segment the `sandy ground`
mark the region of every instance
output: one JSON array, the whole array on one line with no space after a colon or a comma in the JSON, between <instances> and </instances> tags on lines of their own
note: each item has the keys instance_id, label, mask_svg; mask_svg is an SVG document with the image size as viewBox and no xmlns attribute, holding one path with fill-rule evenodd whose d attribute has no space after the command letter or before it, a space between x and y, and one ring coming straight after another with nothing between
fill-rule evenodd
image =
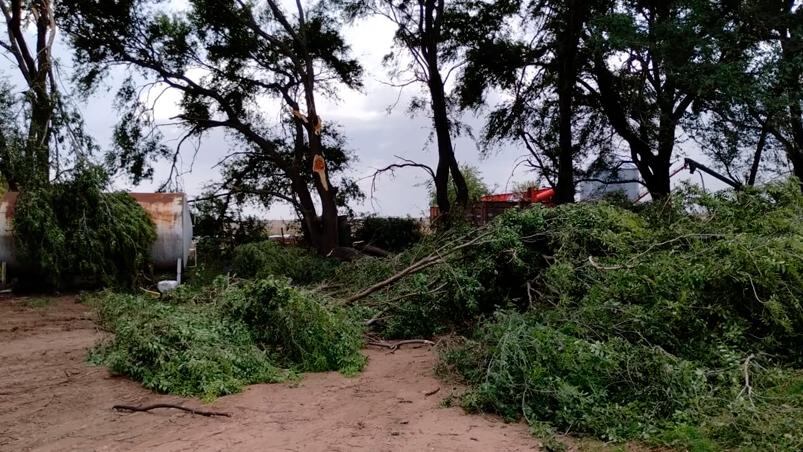
<instances>
[{"instance_id":1,"label":"sandy ground","mask_svg":"<svg viewBox=\"0 0 803 452\"><path fill-rule=\"evenodd\" d=\"M86 307L79 304L71 297L62 297L42 306L34 299L0 299L0 451L25 450L154 450L167 451L190 450L332 451L515 451L536 450L539 444L522 424L506 424L493 417L466 415L458 408L443 408L440 401L453 390L433 376L434 355L427 349L404 349L391 354L384 350L365 350L370 362L363 373L351 379L335 373L309 374L296 384L256 385L237 395L224 397L205 407L200 401L155 394L126 379L109 375L108 370L86 364L86 350L101 337ZM116 404L147 404L156 402L171 402L204 409L229 412L233 416L207 418L171 409L140 413L119 413L110 408ZM425 396L436 388L441 388L437 394Z\"/></svg>"}]
</instances>

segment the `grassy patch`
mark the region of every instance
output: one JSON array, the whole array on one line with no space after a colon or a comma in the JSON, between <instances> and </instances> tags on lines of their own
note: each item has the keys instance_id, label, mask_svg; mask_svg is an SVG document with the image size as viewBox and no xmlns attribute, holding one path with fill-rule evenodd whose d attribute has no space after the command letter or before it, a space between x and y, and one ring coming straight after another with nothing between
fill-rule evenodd
<instances>
[{"instance_id":1,"label":"grassy patch","mask_svg":"<svg viewBox=\"0 0 803 452\"><path fill-rule=\"evenodd\" d=\"M44 308L48 306L53 302L53 298L45 297L32 297L25 300L25 305L32 308L39 309Z\"/></svg>"}]
</instances>

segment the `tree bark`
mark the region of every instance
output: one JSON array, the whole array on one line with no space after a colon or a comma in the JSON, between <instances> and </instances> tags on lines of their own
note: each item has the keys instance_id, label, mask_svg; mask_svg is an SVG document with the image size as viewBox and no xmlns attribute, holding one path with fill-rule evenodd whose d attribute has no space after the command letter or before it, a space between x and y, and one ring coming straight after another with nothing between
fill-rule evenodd
<instances>
[{"instance_id":1,"label":"tree bark","mask_svg":"<svg viewBox=\"0 0 803 452\"><path fill-rule=\"evenodd\" d=\"M800 187L803 192L803 111L801 104L803 93L803 87L800 80L800 56L803 52L803 28L800 24L799 19L800 14L793 11L795 1L780 1L786 17L784 22L785 26L780 27L779 33L781 44L781 73L787 93L789 126L791 130L791 139L786 148L788 158L792 165L793 174L801 181Z\"/></svg>"},{"instance_id":2,"label":"tree bark","mask_svg":"<svg viewBox=\"0 0 803 452\"><path fill-rule=\"evenodd\" d=\"M54 99L56 88L51 81L52 58L51 49L54 30L52 2L48 0L35 0L26 6L35 12L36 24L35 56L31 54L24 32L22 20L24 3L20 0L12 0L8 8L4 2L3 8L11 52L15 58L18 68L28 87L27 99L30 104L30 115L25 146L21 160L25 165L26 175L18 174L7 176L10 186L40 185L49 183L51 122L55 106ZM20 168L15 168L14 172L19 172Z\"/></svg>"},{"instance_id":3,"label":"tree bark","mask_svg":"<svg viewBox=\"0 0 803 452\"><path fill-rule=\"evenodd\" d=\"M768 126L763 126L756 148L753 158L750 171L748 175L747 182L747 186L754 186L757 176L764 147L765 147L768 133Z\"/></svg>"},{"instance_id":4,"label":"tree bark","mask_svg":"<svg viewBox=\"0 0 803 452\"><path fill-rule=\"evenodd\" d=\"M438 49L441 36L441 27L444 4L444 0L428 0L420 6L424 14L423 34L421 41L421 53L426 61L428 76L428 87L430 92L432 113L437 142L439 162L437 168L435 185L437 202L440 212L447 215L452 208L448 195L449 174L451 173L456 190L455 204L462 208L467 208L469 199L468 188L455 156L451 138L451 124L448 117L447 105L444 84L440 71Z\"/></svg>"},{"instance_id":5,"label":"tree bark","mask_svg":"<svg viewBox=\"0 0 803 452\"><path fill-rule=\"evenodd\" d=\"M559 113L559 138L558 175L555 200L558 204L574 202L575 195L573 129L572 125L575 89L577 76L577 52L582 27L585 21L589 6L587 1L577 0L568 0L562 13L561 28L557 36L558 93Z\"/></svg>"},{"instance_id":6,"label":"tree bark","mask_svg":"<svg viewBox=\"0 0 803 452\"><path fill-rule=\"evenodd\" d=\"M686 98L676 106L673 101L667 102L658 99L660 113L657 137L657 149L653 152L653 146L646 133L637 133L630 124L620 94L615 87L613 75L607 67L603 54L597 53L594 58L594 71L599 90L599 98L602 108L616 133L625 140L630 148L631 157L641 176L647 189L654 200L665 198L671 193L670 168L670 161L674 147L675 130L679 120L679 113L684 112L692 98ZM664 94L667 98L672 99L671 95Z\"/></svg>"},{"instance_id":7,"label":"tree bark","mask_svg":"<svg viewBox=\"0 0 803 452\"><path fill-rule=\"evenodd\" d=\"M300 29L299 38L303 53L303 67L298 68L303 78L305 100L307 111L307 120L304 124L309 145L309 160L308 164L312 165L316 156L323 158L321 135L321 120L317 113L315 98L315 70L313 58L308 49L305 27L306 27L304 13L301 3L297 1ZM320 199L322 211L320 221L320 235L315 246L320 254L327 254L339 245L338 212L336 201L336 188L329 182L328 167L324 161L324 167L322 173L313 173L313 183Z\"/></svg>"}]
</instances>

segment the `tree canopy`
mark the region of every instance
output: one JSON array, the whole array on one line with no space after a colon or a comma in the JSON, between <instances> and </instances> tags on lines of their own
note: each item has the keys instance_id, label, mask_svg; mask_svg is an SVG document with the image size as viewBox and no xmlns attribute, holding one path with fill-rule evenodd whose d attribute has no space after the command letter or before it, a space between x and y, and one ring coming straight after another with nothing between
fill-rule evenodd
<instances>
[{"instance_id":1,"label":"tree canopy","mask_svg":"<svg viewBox=\"0 0 803 452\"><path fill-rule=\"evenodd\" d=\"M576 185L627 162L637 166L643 186L656 198L665 197L672 189L671 176L689 148L699 147L717 169L749 186L782 175L803 175L803 44L800 2L781 0L673 0L669 1L595 0L590 2L453 0L400 1L348 0L286 3L273 0L191 0L180 6L157 0L122 0L104 3L91 0L30 1L0 0L7 37L0 44L24 85L22 90L9 81L0 85L0 173L12 191L62 178L75 163L97 159L97 147L82 128L82 120L71 103L66 81L59 83L51 50L54 40L63 35L73 50L75 90L89 95L110 80L111 68L124 67L128 77L117 85L116 105L121 115L104 162L109 171L125 174L135 183L154 177L154 168L166 165L170 170L162 189L173 188L181 152L199 144L217 129L231 138L231 147L219 157L220 176L210 181L204 197L217 200L220 213L252 202L266 207L278 202L292 205L312 246L325 253L338 245L338 216L349 212L362 193L349 175L349 162L364 151L347 149L349 131L323 119L319 100L336 99L343 90L364 90L362 63L352 55L343 33L345 22L356 24L370 16L383 16L394 30L394 47L384 61L396 86L419 85L424 95L412 103L431 117L438 164L431 167L408 159L388 168L417 167L429 170L437 202L444 211L473 202L471 183L451 141L462 131L461 116L469 110L485 118L480 144L486 159L502 147L516 147L537 179L556 188L556 203L574 202ZM170 118L161 118L158 100L167 90L180 93L179 111ZM174 144L164 134L165 127L181 130Z\"/></svg>"}]
</instances>

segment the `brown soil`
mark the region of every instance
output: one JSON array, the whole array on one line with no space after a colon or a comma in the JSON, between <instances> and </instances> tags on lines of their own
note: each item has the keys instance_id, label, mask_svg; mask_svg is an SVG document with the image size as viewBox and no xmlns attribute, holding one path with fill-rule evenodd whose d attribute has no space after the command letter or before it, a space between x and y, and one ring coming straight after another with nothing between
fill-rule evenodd
<instances>
[{"instance_id":1,"label":"brown soil","mask_svg":"<svg viewBox=\"0 0 803 452\"><path fill-rule=\"evenodd\" d=\"M297 384L253 385L240 394L220 398L207 407L195 400L155 394L124 378L111 376L106 369L86 364L86 350L102 337L85 306L76 303L74 297L61 297L44 304L36 299L0 299L0 450L182 450L403 451L521 451L538 449L538 444L523 424L506 424L493 417L466 415L458 408L441 408L441 401L454 389L433 377L434 355L426 348L399 350L392 354L385 350L365 350L370 360L364 372L351 379L336 373L308 374ZM110 408L116 404L144 405L159 402L168 402L229 413L233 416L208 418L170 409L155 410L149 413L119 413ZM441 388L437 394L425 396L436 388Z\"/></svg>"}]
</instances>

